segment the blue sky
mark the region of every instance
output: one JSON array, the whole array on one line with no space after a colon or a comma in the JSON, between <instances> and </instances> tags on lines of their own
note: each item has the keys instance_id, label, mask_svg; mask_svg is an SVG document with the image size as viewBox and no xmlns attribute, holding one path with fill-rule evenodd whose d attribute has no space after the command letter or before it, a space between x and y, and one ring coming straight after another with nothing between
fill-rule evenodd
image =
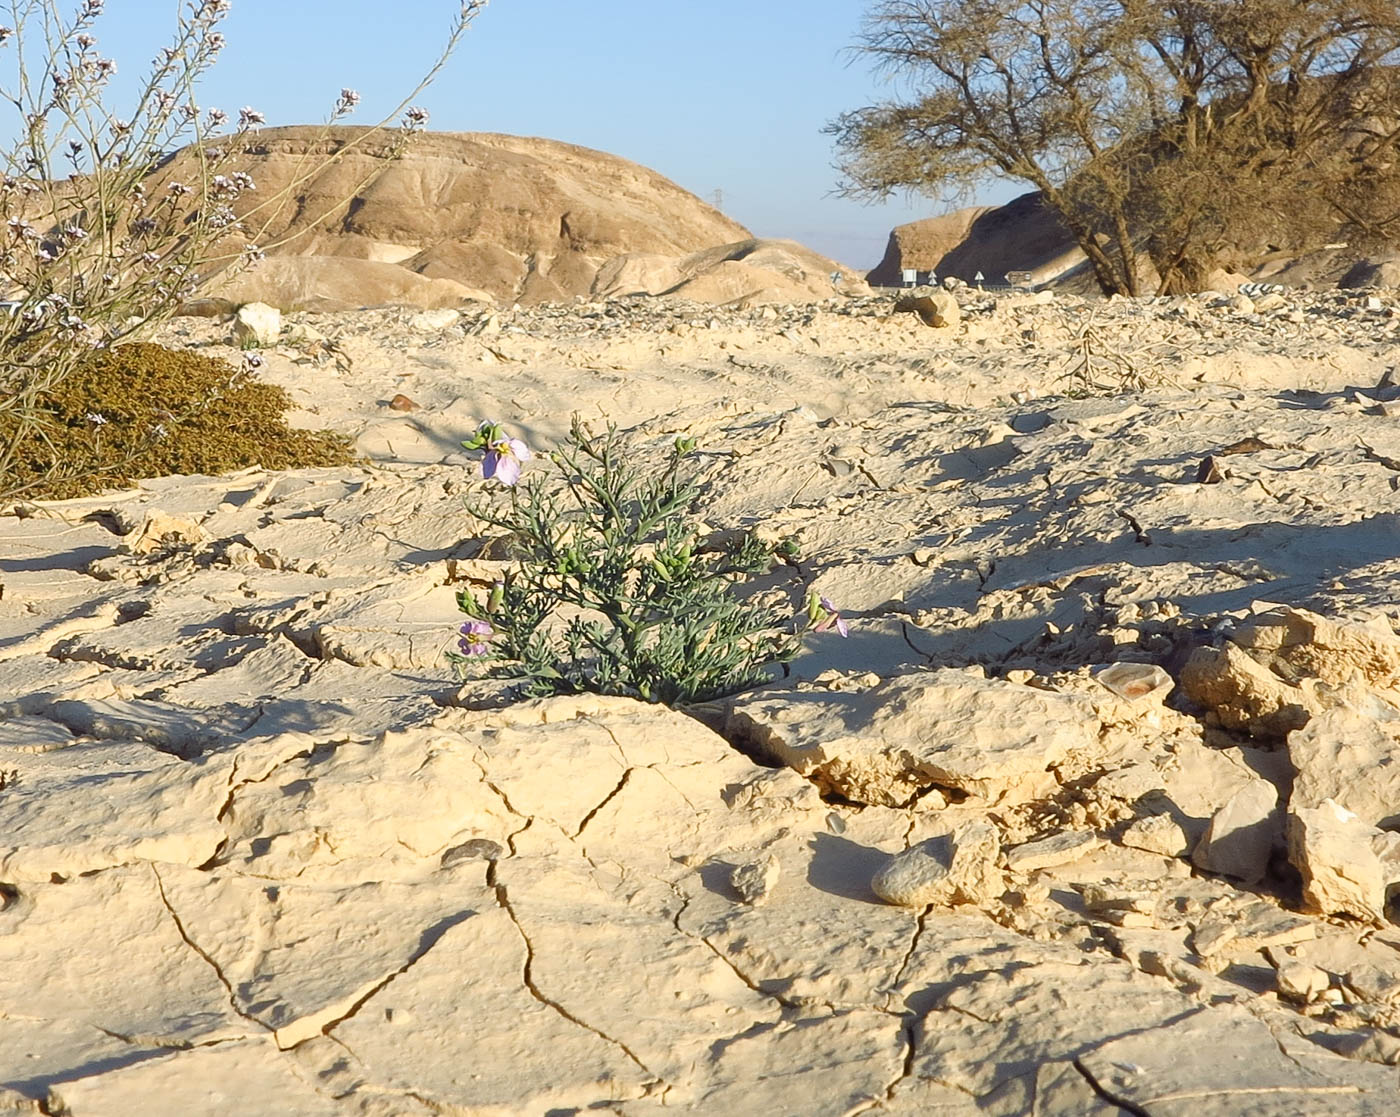
<instances>
[{"instance_id":1,"label":"blue sky","mask_svg":"<svg viewBox=\"0 0 1400 1117\"><path fill-rule=\"evenodd\" d=\"M492 0L438 80L421 98L434 129L532 134L605 150L651 167L708 200L722 190L724 211L762 236L792 237L855 268L873 267L893 226L948 209L934 199L901 197L877 207L836 198L831 141L820 130L834 115L878 98L881 86L863 61L847 56L867 4L863 0ZM456 5L453 0L235 0L223 28L229 45L204 85L201 102L233 110L246 104L264 111L272 125L322 120L342 85L358 89L365 99L355 119L368 121L394 105L436 53ZM173 27L177 0L110 0L97 32L102 51L117 60L124 82L139 76ZM995 188L987 197L999 200L1017 191Z\"/></svg>"}]
</instances>

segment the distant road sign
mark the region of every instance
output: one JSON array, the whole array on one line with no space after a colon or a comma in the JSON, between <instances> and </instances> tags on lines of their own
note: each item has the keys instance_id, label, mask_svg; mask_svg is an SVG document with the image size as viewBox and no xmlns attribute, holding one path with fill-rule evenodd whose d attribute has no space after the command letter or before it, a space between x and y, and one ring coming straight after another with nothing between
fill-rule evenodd
<instances>
[{"instance_id":1,"label":"distant road sign","mask_svg":"<svg viewBox=\"0 0 1400 1117\"><path fill-rule=\"evenodd\" d=\"M917 282L917 270L913 269L903 269L902 273L903 285L910 287L915 286Z\"/></svg>"}]
</instances>

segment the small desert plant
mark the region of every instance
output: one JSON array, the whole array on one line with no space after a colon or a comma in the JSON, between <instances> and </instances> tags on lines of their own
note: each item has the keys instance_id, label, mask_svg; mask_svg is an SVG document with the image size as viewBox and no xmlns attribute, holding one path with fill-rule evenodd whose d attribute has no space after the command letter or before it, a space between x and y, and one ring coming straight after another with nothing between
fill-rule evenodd
<instances>
[{"instance_id":1,"label":"small desert plant","mask_svg":"<svg viewBox=\"0 0 1400 1117\"><path fill-rule=\"evenodd\" d=\"M0 142L0 272L10 304L0 318L0 497L39 487L32 467L19 476L16 459L47 443L57 451L63 443L61 409L53 393L98 351L172 315L206 273L239 261L251 266L270 245L258 241L306 180L387 128L388 120L337 146L332 155L309 156L284 190L255 200L256 182L236 165L264 116L245 106L232 122L225 111L201 108L195 97L199 81L216 61L225 41L218 28L230 8L230 0L187 0L178 7L175 33L135 92L127 119L120 118L104 99L117 64L99 52L96 32L105 0L74 0L77 9L67 15L63 0L12 0L7 9L14 26L0 27L0 99L18 113L12 141ZM440 57L390 120L434 77L485 0L463 0ZM153 187L157 172L181 146L193 152L195 172ZM391 158L427 120L424 110L407 107ZM80 469L78 463L54 452L42 475L55 481ZM353 112L360 95L346 88L335 102L328 125ZM126 434L150 441L158 436L148 430Z\"/></svg>"},{"instance_id":2,"label":"small desert plant","mask_svg":"<svg viewBox=\"0 0 1400 1117\"><path fill-rule=\"evenodd\" d=\"M258 464L270 469L341 465L355 460L348 437L333 432L294 430L281 417L293 402L284 390L256 379L244 367L191 351L177 351L146 343L129 343L92 353L45 397L49 421L42 426L22 426L13 412L0 411L0 440L13 446L10 469L15 485L37 497L61 499L147 477L175 474L217 474ZM56 456L70 467L55 475L49 465Z\"/></svg>"},{"instance_id":3,"label":"small desert plant","mask_svg":"<svg viewBox=\"0 0 1400 1117\"><path fill-rule=\"evenodd\" d=\"M493 674L518 679L520 693L527 696L588 692L629 696L669 704L712 699L767 680L771 666L792 659L799 647L791 612L739 594L740 580L767 571L774 562L774 550L747 533L727 544L708 549L689 513L700 490L688 467L694 441L678 439L663 467L649 472L630 458L611 426L600 436L576 418L567 441L549 456L553 476L516 485L522 463L532 456L521 440L508 438L498 425L485 423L466 447L485 451L483 473L508 487L508 507L469 506L475 518L504 532L512 566L483 603L470 589L458 593L458 607L471 618L462 626L456 663L484 662ZM812 597L808 617L816 628L847 627L825 600Z\"/></svg>"}]
</instances>

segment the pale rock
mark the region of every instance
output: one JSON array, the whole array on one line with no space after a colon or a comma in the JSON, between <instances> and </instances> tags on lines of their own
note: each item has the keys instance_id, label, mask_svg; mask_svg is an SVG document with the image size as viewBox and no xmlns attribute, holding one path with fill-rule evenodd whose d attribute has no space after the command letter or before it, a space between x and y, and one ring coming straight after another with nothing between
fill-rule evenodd
<instances>
[{"instance_id":1,"label":"pale rock","mask_svg":"<svg viewBox=\"0 0 1400 1117\"><path fill-rule=\"evenodd\" d=\"M1275 977L1277 989L1281 995L1289 999L1306 1003L1318 999L1331 985L1330 975L1323 969L1296 959L1283 959L1278 966Z\"/></svg>"},{"instance_id":2,"label":"pale rock","mask_svg":"<svg viewBox=\"0 0 1400 1117\"><path fill-rule=\"evenodd\" d=\"M0 1079L7 1080L20 1067L25 1077L56 1080L77 1076L86 1065L99 1066L114 1056L237 1038L249 1033L249 1022L236 1013L216 970L188 944L162 897L160 870L148 862L74 878L62 884L20 885L19 894L33 902L0 909ZM112 1038L131 1037L114 1048Z\"/></svg>"},{"instance_id":3,"label":"pale rock","mask_svg":"<svg viewBox=\"0 0 1400 1117\"><path fill-rule=\"evenodd\" d=\"M1095 918L1122 927L1156 927L1160 895L1155 889L1141 882L1124 882L1116 884L1086 884L1078 887L1088 912Z\"/></svg>"},{"instance_id":4,"label":"pale rock","mask_svg":"<svg viewBox=\"0 0 1400 1117\"><path fill-rule=\"evenodd\" d=\"M404 973L370 996L355 1014L332 1028L329 1034L353 1054L369 1081L397 1091L413 1091L433 1099L436 1107L478 1112L542 1113L557 1108L582 1109L595 1101L600 1085L612 1098L641 1097L653 1075L635 1062L617 1042L602 1035L596 1012L572 1019L559 1010L557 1000L536 995L520 977L530 961L531 940L505 909L492 906L446 930L432 950ZM602 977L589 970L592 981Z\"/></svg>"},{"instance_id":5,"label":"pale rock","mask_svg":"<svg viewBox=\"0 0 1400 1117\"><path fill-rule=\"evenodd\" d=\"M823 787L864 805L901 806L929 786L956 788L990 802L1022 802L1047 792L1055 781L1047 770L1072 753L1093 754L1098 747L1097 720L1088 699L981 677L970 671L945 669L896 677L858 694L833 695L814 691L772 691L731 700L726 736L745 741Z\"/></svg>"},{"instance_id":6,"label":"pale rock","mask_svg":"<svg viewBox=\"0 0 1400 1117\"><path fill-rule=\"evenodd\" d=\"M1042 839L1007 849L1005 853L1005 862L1008 869L1015 872L1028 873L1043 868L1070 863L1095 851L1103 846L1103 839L1089 831L1064 831Z\"/></svg>"},{"instance_id":7,"label":"pale rock","mask_svg":"<svg viewBox=\"0 0 1400 1117\"><path fill-rule=\"evenodd\" d=\"M1227 642L1219 648L1199 647L1182 668L1180 680L1183 693L1192 701L1206 708L1225 728L1247 730L1256 736L1282 736L1306 723L1316 704L1305 691L1284 681L1234 643Z\"/></svg>"},{"instance_id":8,"label":"pale rock","mask_svg":"<svg viewBox=\"0 0 1400 1117\"><path fill-rule=\"evenodd\" d=\"M1377 616L1364 625L1333 620L1302 608L1282 606L1257 614L1235 631L1230 639L1283 677L1315 677L1335 688L1359 679L1367 686L1383 690L1400 685L1400 641L1383 617Z\"/></svg>"},{"instance_id":9,"label":"pale rock","mask_svg":"<svg viewBox=\"0 0 1400 1117\"><path fill-rule=\"evenodd\" d=\"M1400 976L1386 972L1375 966L1363 964L1349 969L1345 975L1346 985L1359 999L1370 1004L1385 1005L1394 1005L1400 1002Z\"/></svg>"},{"instance_id":10,"label":"pale rock","mask_svg":"<svg viewBox=\"0 0 1400 1117\"><path fill-rule=\"evenodd\" d=\"M1311 1117L1379 1117L1394 1104L1394 1072L1382 1067L1369 1067L1324 1051L1300 1037L1276 1033L1241 1007L1228 1010L1184 1013L1179 1018L1152 1029L1128 1030L1078 1057L1078 1065L1105 1094L1136 1112L1185 1117L1237 1117L1242 1114L1306 1114Z\"/></svg>"},{"instance_id":11,"label":"pale rock","mask_svg":"<svg viewBox=\"0 0 1400 1117\"><path fill-rule=\"evenodd\" d=\"M1315 808L1302 808L1290 811L1287 834L1290 860L1303 876L1303 899L1308 910L1325 914L1344 914L1375 921L1384 919L1388 884L1400 877L1394 864L1384 862L1376 846L1385 849L1384 834L1329 799Z\"/></svg>"},{"instance_id":12,"label":"pale rock","mask_svg":"<svg viewBox=\"0 0 1400 1117\"><path fill-rule=\"evenodd\" d=\"M1188 850L1189 840L1181 827L1169 814L1147 815L1135 820L1123 831L1120 840L1123 845L1168 857L1179 857Z\"/></svg>"},{"instance_id":13,"label":"pale rock","mask_svg":"<svg viewBox=\"0 0 1400 1117\"><path fill-rule=\"evenodd\" d=\"M199 1115L203 1117L244 1117L251 1112L275 1113L298 1117L341 1117L345 1111L339 1102L316 1088L268 1039L251 1038L214 1046L197 1047L123 1065L89 1076L53 1084L49 1102L73 1117L148 1117L155 1113Z\"/></svg>"},{"instance_id":14,"label":"pale rock","mask_svg":"<svg viewBox=\"0 0 1400 1117\"><path fill-rule=\"evenodd\" d=\"M278 765L264 778L235 787L220 817L227 835L219 863L261 876L356 882L371 870L379 880L414 879L433 870L446 849L476 837L503 843L518 821L497 793L483 782L476 743L455 733L419 729L386 733L370 742L347 742L326 750L330 755L300 755Z\"/></svg>"},{"instance_id":15,"label":"pale rock","mask_svg":"<svg viewBox=\"0 0 1400 1117\"><path fill-rule=\"evenodd\" d=\"M1254 309L1256 313L1264 314L1277 310L1287 305L1287 298L1279 292L1267 292L1254 300Z\"/></svg>"},{"instance_id":16,"label":"pale rock","mask_svg":"<svg viewBox=\"0 0 1400 1117\"><path fill-rule=\"evenodd\" d=\"M254 347L263 348L277 345L282 329L282 315L280 310L263 302L248 302L239 307L234 315L233 330L235 343L246 348Z\"/></svg>"},{"instance_id":17,"label":"pale rock","mask_svg":"<svg viewBox=\"0 0 1400 1117\"><path fill-rule=\"evenodd\" d=\"M1259 613L1238 628L1220 648L1198 648L1184 667L1180 681L1187 697L1213 711L1222 725L1264 736L1281 736L1306 724L1308 718L1332 704L1319 690L1318 682L1332 688L1362 685L1394 700L1400 699L1400 641L1380 617L1366 625L1339 623L1298 607L1278 607Z\"/></svg>"},{"instance_id":18,"label":"pale rock","mask_svg":"<svg viewBox=\"0 0 1400 1117\"><path fill-rule=\"evenodd\" d=\"M1229 309L1241 314L1253 314L1256 310L1256 306L1253 300L1249 296L1242 294L1238 294L1229 298L1226 303Z\"/></svg>"},{"instance_id":19,"label":"pale rock","mask_svg":"<svg viewBox=\"0 0 1400 1117\"><path fill-rule=\"evenodd\" d=\"M715 1045L696 1069L703 1086L692 1091L672 1091L663 1097L625 1106L626 1115L664 1115L775 1114L789 1112L799 1103L803 1117L844 1117L885 1099L889 1084L901 1078L907 1044L895 1016L860 1009L796 1018L765 1034L738 1037L731 1042ZM963 1117L964 1107L945 1109L933 1103L918 1110L929 1117ZM794 1068L802 1068L800 1087L793 1077Z\"/></svg>"},{"instance_id":20,"label":"pale rock","mask_svg":"<svg viewBox=\"0 0 1400 1117\"><path fill-rule=\"evenodd\" d=\"M1272 850L1282 844L1283 822L1275 786L1267 780L1253 778L1241 788L1213 815L1204 834L1192 852L1192 860L1200 868L1257 884L1266 875Z\"/></svg>"},{"instance_id":21,"label":"pale rock","mask_svg":"<svg viewBox=\"0 0 1400 1117\"><path fill-rule=\"evenodd\" d=\"M1142 705L1161 704L1169 694L1175 684L1168 673L1158 665L1135 663L1117 663L1099 670L1094 676L1096 680L1115 695L1127 701Z\"/></svg>"},{"instance_id":22,"label":"pale rock","mask_svg":"<svg viewBox=\"0 0 1400 1117\"><path fill-rule=\"evenodd\" d=\"M1275 904L1261 900L1250 900L1238 907L1230 902L1216 902L1197 922L1192 932L1191 947L1203 958L1227 958L1258 951L1279 948L1309 941L1315 937L1316 929L1312 921L1279 909Z\"/></svg>"},{"instance_id":23,"label":"pale rock","mask_svg":"<svg viewBox=\"0 0 1400 1117\"><path fill-rule=\"evenodd\" d=\"M742 901L748 904L759 904L767 901L781 874L781 864L776 858L769 856L760 860L735 866L730 875L731 885Z\"/></svg>"},{"instance_id":24,"label":"pale rock","mask_svg":"<svg viewBox=\"0 0 1400 1117\"><path fill-rule=\"evenodd\" d=\"M1288 736L1288 755L1296 774L1289 802L1290 809L1315 808L1330 799L1373 826L1386 827L1400 820L1400 723L1388 706L1374 702L1372 708L1364 712L1350 706L1339 706L1322 712Z\"/></svg>"},{"instance_id":25,"label":"pale rock","mask_svg":"<svg viewBox=\"0 0 1400 1117\"><path fill-rule=\"evenodd\" d=\"M457 323L461 317L458 311L449 307L443 307L435 309L425 310L412 316L407 323L410 329L423 332L437 332L447 328Z\"/></svg>"},{"instance_id":26,"label":"pale rock","mask_svg":"<svg viewBox=\"0 0 1400 1117\"><path fill-rule=\"evenodd\" d=\"M928 327L943 328L956 326L960 323L962 315L961 308L955 296L950 292L933 288L924 293L902 298L895 309L917 314Z\"/></svg>"},{"instance_id":27,"label":"pale rock","mask_svg":"<svg viewBox=\"0 0 1400 1117\"><path fill-rule=\"evenodd\" d=\"M407 884L372 881L346 886L320 886L290 879L270 891L266 880L218 870L210 874L173 868L162 872L163 895L191 942L216 965L231 987L237 1010L266 1027L281 1049L291 1048L347 1015L363 999L432 950L447 929L495 906L495 892L485 884L486 863L467 861L458 869ZM384 920L383 912L394 912L393 920Z\"/></svg>"},{"instance_id":28,"label":"pale rock","mask_svg":"<svg viewBox=\"0 0 1400 1117\"><path fill-rule=\"evenodd\" d=\"M0 793L0 880L15 882L47 881L55 875L69 877L144 860L196 865L210 859L224 837L218 815L228 796L232 761L222 757L187 763L141 744L86 742L27 757L20 782Z\"/></svg>"},{"instance_id":29,"label":"pale rock","mask_svg":"<svg viewBox=\"0 0 1400 1117\"><path fill-rule=\"evenodd\" d=\"M921 908L929 905L986 904L1000 895L1005 885L995 867L1000 848L997 831L990 823L969 821L947 834L931 838L895 855L872 879L871 887L878 897L898 906Z\"/></svg>"},{"instance_id":30,"label":"pale rock","mask_svg":"<svg viewBox=\"0 0 1400 1117\"><path fill-rule=\"evenodd\" d=\"M125 541L127 547L135 555L147 555L172 545L197 546L208 541L209 536L200 525L186 518L170 516L158 510L152 510L146 514L141 523Z\"/></svg>"}]
</instances>

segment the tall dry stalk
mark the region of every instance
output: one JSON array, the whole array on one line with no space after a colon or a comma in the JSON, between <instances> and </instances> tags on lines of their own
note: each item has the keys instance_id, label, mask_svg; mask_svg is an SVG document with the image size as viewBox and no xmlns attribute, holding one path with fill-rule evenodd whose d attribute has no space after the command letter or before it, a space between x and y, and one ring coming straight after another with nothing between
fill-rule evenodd
<instances>
[{"instance_id":1,"label":"tall dry stalk","mask_svg":"<svg viewBox=\"0 0 1400 1117\"><path fill-rule=\"evenodd\" d=\"M43 402L93 353L171 316L211 267L253 266L268 246L259 239L306 180L388 131L392 136L388 155L354 192L405 150L428 116L410 103L438 74L487 0L461 0L440 53L414 89L379 123L334 146L329 154L306 154L283 189L263 198L248 173L230 169L264 116L250 107L231 115L198 105L199 81L215 63L225 42L219 27L230 10L230 0L187 0L178 10L174 37L158 54L137 93L129 119L119 119L105 99L117 64L99 52L97 34L105 0L82 0L69 16L60 0L9 0L9 26L0 27L0 51L9 50L8 82L0 95L18 117L9 146L0 146L0 281L9 304L0 317L0 498L16 494L16 480L10 468L21 445L44 437L50 416ZM195 153L197 173L148 193L148 178L183 147ZM324 125L328 129L354 111L360 95L345 88ZM53 460L52 474L62 474L65 462Z\"/></svg>"}]
</instances>

